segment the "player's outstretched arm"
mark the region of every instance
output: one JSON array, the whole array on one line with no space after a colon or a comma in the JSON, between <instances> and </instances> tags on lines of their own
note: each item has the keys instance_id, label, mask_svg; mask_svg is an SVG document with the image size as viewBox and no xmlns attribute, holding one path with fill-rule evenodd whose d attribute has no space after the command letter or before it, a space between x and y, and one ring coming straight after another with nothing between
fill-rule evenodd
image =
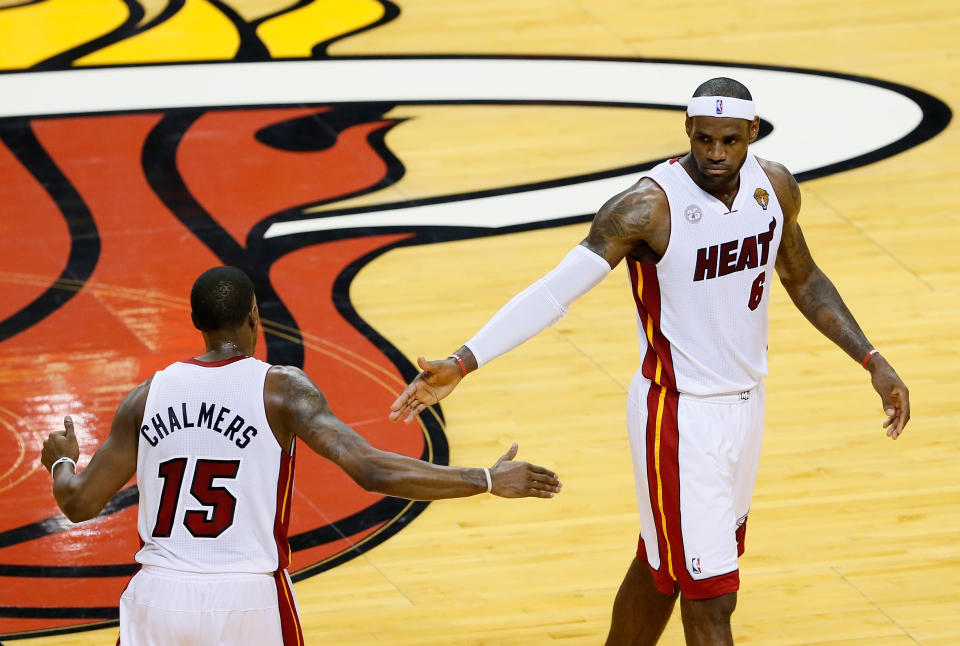
<instances>
[{"instance_id":1,"label":"player's outstretched arm","mask_svg":"<svg viewBox=\"0 0 960 646\"><path fill-rule=\"evenodd\" d=\"M763 165L773 184L784 212L784 228L776 263L776 272L795 305L818 330L871 372L872 385L880 396L884 412L888 416L882 426L893 440L899 437L910 418L909 390L886 359L875 351L832 282L814 262L799 225L800 191L796 180L782 165L764 161Z\"/></svg>"},{"instance_id":2,"label":"player's outstretched arm","mask_svg":"<svg viewBox=\"0 0 960 646\"><path fill-rule=\"evenodd\" d=\"M572 303L603 280L624 257L642 243L661 254L669 235L669 212L665 194L652 180L641 180L632 188L611 198L597 213L586 238L576 247L551 271L508 302L467 343L446 359L428 361L422 357L417 360L421 371L392 404L389 418L393 421L411 421L424 410L447 396L468 373L517 347L563 317Z\"/></svg>"},{"instance_id":3,"label":"player's outstretched arm","mask_svg":"<svg viewBox=\"0 0 960 646\"><path fill-rule=\"evenodd\" d=\"M430 500L471 496L488 491L487 475L483 468L447 467L377 449L347 425L336 417L322 393L300 369L288 367L274 367L269 371L265 390L268 418L275 431L293 434L303 439L312 450L335 463L364 489L407 499ZM529 497L551 498L559 492L561 485L555 473L543 467L514 460L518 450L515 443L489 470L493 494L510 498Z\"/></svg>"},{"instance_id":4,"label":"player's outstretched arm","mask_svg":"<svg viewBox=\"0 0 960 646\"><path fill-rule=\"evenodd\" d=\"M136 470L138 435L149 385L149 380L128 393L119 406L112 423L110 434L94 454L86 468L75 473L73 464L67 463L59 464L53 472L53 490L54 496L63 513L73 522L80 522L97 516L109 501L133 476ZM79 458L79 448L72 418L68 415L64 420L64 431L53 431L44 443L41 458L42 465L48 470L60 457L68 457L75 463Z\"/></svg>"}]
</instances>

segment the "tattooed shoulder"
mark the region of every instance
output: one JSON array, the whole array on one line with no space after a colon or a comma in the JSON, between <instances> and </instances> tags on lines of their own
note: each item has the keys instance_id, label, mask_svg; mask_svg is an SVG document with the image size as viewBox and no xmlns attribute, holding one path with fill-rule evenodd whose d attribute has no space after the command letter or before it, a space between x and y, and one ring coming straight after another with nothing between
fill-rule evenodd
<instances>
[{"instance_id":1,"label":"tattooed shoulder","mask_svg":"<svg viewBox=\"0 0 960 646\"><path fill-rule=\"evenodd\" d=\"M616 196L606 203L598 214L595 223L596 233L607 239L625 240L644 239L654 223L658 201L662 200L662 192L653 182L642 181L627 191Z\"/></svg>"},{"instance_id":2,"label":"tattooed shoulder","mask_svg":"<svg viewBox=\"0 0 960 646\"><path fill-rule=\"evenodd\" d=\"M787 218L792 218L799 212L801 201L801 194L798 183L790 171L782 164L757 158L766 173L775 191Z\"/></svg>"},{"instance_id":3,"label":"tattooed shoulder","mask_svg":"<svg viewBox=\"0 0 960 646\"><path fill-rule=\"evenodd\" d=\"M268 388L268 396L272 395L276 402L285 408L291 409L299 414L308 414L329 411L329 406L323 394L307 375L301 369L291 366L274 366L270 371L269 375L274 386L273 388Z\"/></svg>"}]
</instances>

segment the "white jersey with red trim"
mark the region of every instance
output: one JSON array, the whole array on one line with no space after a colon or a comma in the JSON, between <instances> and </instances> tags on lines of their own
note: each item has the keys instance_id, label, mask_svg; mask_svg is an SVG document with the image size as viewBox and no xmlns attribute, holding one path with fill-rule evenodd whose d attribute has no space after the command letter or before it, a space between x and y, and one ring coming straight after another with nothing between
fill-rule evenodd
<instances>
[{"instance_id":1,"label":"white jersey with red trim","mask_svg":"<svg viewBox=\"0 0 960 646\"><path fill-rule=\"evenodd\" d=\"M240 356L217 362L203 362L193 359L173 364L155 374L149 388L138 444L137 479L139 490L138 530L144 545L135 558L141 564L197 573L273 573L286 567L289 562L287 535L294 462L294 443L287 452L279 446L267 420L264 404L264 384L270 365L251 357Z\"/></svg>"},{"instance_id":2,"label":"white jersey with red trim","mask_svg":"<svg viewBox=\"0 0 960 646\"><path fill-rule=\"evenodd\" d=\"M769 179L754 155L748 152L740 173L740 188L731 209L700 188L676 159L658 165L645 175L658 184L667 196L670 210L670 236L666 251L655 265L626 259L638 312L638 327L643 360L640 370L647 379L679 392L703 397L751 391L767 374L768 309L770 286L782 231L783 213Z\"/></svg>"}]
</instances>

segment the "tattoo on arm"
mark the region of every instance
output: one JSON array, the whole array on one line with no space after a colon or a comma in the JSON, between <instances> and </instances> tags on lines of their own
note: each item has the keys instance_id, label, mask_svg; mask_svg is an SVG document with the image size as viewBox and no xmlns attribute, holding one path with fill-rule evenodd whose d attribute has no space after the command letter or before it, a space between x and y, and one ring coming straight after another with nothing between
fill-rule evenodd
<instances>
[{"instance_id":1,"label":"tattoo on arm","mask_svg":"<svg viewBox=\"0 0 960 646\"><path fill-rule=\"evenodd\" d=\"M794 176L785 170L787 181L789 187L792 200L794 213L799 212L802 197L801 196L799 185Z\"/></svg>"},{"instance_id":2,"label":"tattoo on arm","mask_svg":"<svg viewBox=\"0 0 960 646\"><path fill-rule=\"evenodd\" d=\"M847 353L853 360L860 361L872 346L866 337L833 284L819 268L815 268L801 290L795 293L790 290L790 295L798 308L811 323L824 335Z\"/></svg>"},{"instance_id":3,"label":"tattoo on arm","mask_svg":"<svg viewBox=\"0 0 960 646\"><path fill-rule=\"evenodd\" d=\"M293 381L289 390L289 396L294 403L293 413L294 417L293 421L298 434L319 454L339 464L341 460L367 446L368 442L336 417L323 394L309 378L301 372Z\"/></svg>"},{"instance_id":4,"label":"tattoo on arm","mask_svg":"<svg viewBox=\"0 0 960 646\"><path fill-rule=\"evenodd\" d=\"M644 234L650 222L652 214L652 208L648 201L641 198L621 199L611 209L609 217L602 219L600 231L604 237L610 239L630 239Z\"/></svg>"},{"instance_id":5,"label":"tattoo on arm","mask_svg":"<svg viewBox=\"0 0 960 646\"><path fill-rule=\"evenodd\" d=\"M621 259L633 247L646 239L653 217L653 205L645 196L636 192L631 192L615 197L602 207L595 218L585 242L585 246L607 259L613 265ZM610 255L608 251L614 247L621 247Z\"/></svg>"},{"instance_id":6,"label":"tattoo on arm","mask_svg":"<svg viewBox=\"0 0 960 646\"><path fill-rule=\"evenodd\" d=\"M777 270L784 286L796 306L817 329L854 359L860 362L866 353L872 347L834 285L813 260L799 224L795 220L786 223L777 260Z\"/></svg>"}]
</instances>

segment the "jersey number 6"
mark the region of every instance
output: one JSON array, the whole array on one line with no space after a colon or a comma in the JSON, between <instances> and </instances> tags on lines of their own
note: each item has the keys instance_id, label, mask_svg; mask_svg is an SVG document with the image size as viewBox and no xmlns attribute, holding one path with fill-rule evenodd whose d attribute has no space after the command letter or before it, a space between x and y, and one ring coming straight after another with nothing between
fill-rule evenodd
<instances>
[{"instance_id":1,"label":"jersey number 6","mask_svg":"<svg viewBox=\"0 0 960 646\"><path fill-rule=\"evenodd\" d=\"M753 282L748 302L748 306L750 310L756 310L762 299L765 282L765 272L761 272Z\"/></svg>"},{"instance_id":2,"label":"jersey number 6","mask_svg":"<svg viewBox=\"0 0 960 646\"><path fill-rule=\"evenodd\" d=\"M232 525L237 500L225 487L211 486L214 478L235 479L240 465L240 460L221 460L197 459L190 491L195 499L213 510L189 510L185 512L183 522L188 531L196 538L216 538ZM164 480L155 528L152 533L152 537L170 537L187 464L187 458L174 458L159 464L158 475Z\"/></svg>"}]
</instances>

